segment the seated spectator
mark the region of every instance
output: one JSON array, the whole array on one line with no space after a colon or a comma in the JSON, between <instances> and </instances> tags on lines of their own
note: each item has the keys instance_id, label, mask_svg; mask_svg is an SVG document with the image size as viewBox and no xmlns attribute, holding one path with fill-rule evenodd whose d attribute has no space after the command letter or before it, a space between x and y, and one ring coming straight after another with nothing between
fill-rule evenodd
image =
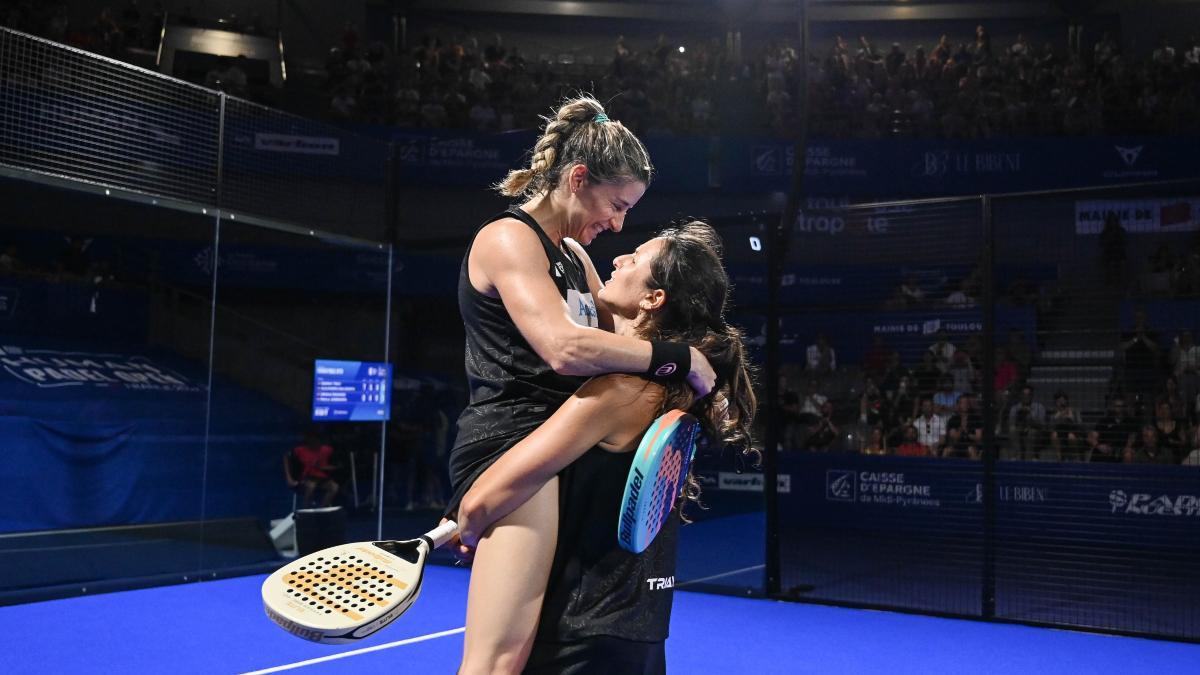
<instances>
[{"instance_id":1,"label":"seated spectator","mask_svg":"<svg viewBox=\"0 0 1200 675\"><path fill-rule=\"evenodd\" d=\"M872 377L868 377L865 382L863 394L860 398L859 413L859 422L873 427L883 424L886 405L886 400Z\"/></svg>"},{"instance_id":2,"label":"seated spectator","mask_svg":"<svg viewBox=\"0 0 1200 675\"><path fill-rule=\"evenodd\" d=\"M919 400L909 375L905 374L901 376L895 389L885 392L885 407L884 411L885 427L889 432L889 445L897 444L903 427L910 425L919 412Z\"/></svg>"},{"instance_id":3,"label":"seated spectator","mask_svg":"<svg viewBox=\"0 0 1200 675\"><path fill-rule=\"evenodd\" d=\"M1005 459L1016 461L1036 461L1041 458L1039 452L1042 433L1046 425L1046 411L1044 406L1033 399L1034 388L1028 384L1021 387L1019 399L1009 412L1009 453Z\"/></svg>"},{"instance_id":4,"label":"seated spectator","mask_svg":"<svg viewBox=\"0 0 1200 675\"><path fill-rule=\"evenodd\" d=\"M1194 420L1194 412L1190 403L1180 392L1177 379L1172 373L1164 381L1164 388L1158 399L1166 402L1170 408L1173 419L1189 422Z\"/></svg>"},{"instance_id":5,"label":"seated spectator","mask_svg":"<svg viewBox=\"0 0 1200 675\"><path fill-rule=\"evenodd\" d=\"M1191 446L1190 444L1191 451L1184 459L1182 464L1187 466L1200 467L1200 424L1192 429Z\"/></svg>"},{"instance_id":6,"label":"seated spectator","mask_svg":"<svg viewBox=\"0 0 1200 675\"><path fill-rule=\"evenodd\" d=\"M317 503L314 498L318 490L323 493L319 503L321 507L330 506L339 489L339 485L332 479L332 471L336 468L332 463L333 448L327 444L323 444L315 432L311 431L305 434L303 443L295 447L284 459L284 470L289 487L297 491L301 498L298 508L310 508Z\"/></svg>"},{"instance_id":7,"label":"seated spectator","mask_svg":"<svg viewBox=\"0 0 1200 675\"><path fill-rule=\"evenodd\" d=\"M935 342L929 347L928 351L934 355L934 362L940 372L944 373L948 371L952 362L953 357L957 349L950 341L946 333L942 328L937 331Z\"/></svg>"},{"instance_id":8,"label":"seated spectator","mask_svg":"<svg viewBox=\"0 0 1200 675\"><path fill-rule=\"evenodd\" d=\"M839 436L839 429L833 421L833 404L827 401L822 404L819 419L808 430L808 436L805 442L805 449L810 451L827 452Z\"/></svg>"},{"instance_id":9,"label":"seated spectator","mask_svg":"<svg viewBox=\"0 0 1200 675\"><path fill-rule=\"evenodd\" d=\"M806 367L813 376L823 377L832 373L837 369L836 355L835 351L830 345L827 338L823 333L818 333L815 344L808 346L806 352Z\"/></svg>"},{"instance_id":10,"label":"seated spectator","mask_svg":"<svg viewBox=\"0 0 1200 675\"><path fill-rule=\"evenodd\" d=\"M896 455L904 457L926 457L931 456L927 447L918 442L918 432L915 426L910 425L903 428L903 435L901 443L896 448Z\"/></svg>"},{"instance_id":11,"label":"seated spectator","mask_svg":"<svg viewBox=\"0 0 1200 675\"><path fill-rule=\"evenodd\" d=\"M957 400L953 414L949 417L946 427L947 438L945 451L942 456L946 458L962 458L976 460L980 458L980 450L983 446L983 420L973 405L974 401L970 394L963 394Z\"/></svg>"},{"instance_id":12,"label":"seated spectator","mask_svg":"<svg viewBox=\"0 0 1200 675\"><path fill-rule=\"evenodd\" d=\"M967 352L963 350L957 350L954 355L947 374L952 380L954 392L962 393L969 393L974 391L977 372Z\"/></svg>"},{"instance_id":13,"label":"seated spectator","mask_svg":"<svg viewBox=\"0 0 1200 675\"><path fill-rule=\"evenodd\" d=\"M1193 400L1200 391L1200 345L1196 345L1193 341L1193 336L1191 330L1181 330L1178 335L1172 347L1168 357L1168 364L1173 375L1177 378L1182 397L1186 400Z\"/></svg>"},{"instance_id":14,"label":"seated spectator","mask_svg":"<svg viewBox=\"0 0 1200 675\"><path fill-rule=\"evenodd\" d=\"M802 447L804 424L802 420L800 395L791 385L788 379L781 374L779 380L778 394L780 403L778 410L778 416L780 428L780 437L779 441L781 450L797 449Z\"/></svg>"},{"instance_id":15,"label":"seated spectator","mask_svg":"<svg viewBox=\"0 0 1200 675\"><path fill-rule=\"evenodd\" d=\"M1099 431L1093 430L1086 433L1083 454L1085 462L1119 463L1123 462L1123 447L1116 448L1104 441Z\"/></svg>"},{"instance_id":16,"label":"seated spectator","mask_svg":"<svg viewBox=\"0 0 1200 675\"><path fill-rule=\"evenodd\" d=\"M1134 436L1138 433L1138 425L1136 421L1129 413L1124 395L1116 394L1109 400L1109 409L1096 425L1095 430L1099 436L1099 443L1110 447L1119 453L1134 441Z\"/></svg>"},{"instance_id":17,"label":"seated spectator","mask_svg":"<svg viewBox=\"0 0 1200 675\"><path fill-rule=\"evenodd\" d=\"M861 450L862 454L880 456L889 454L886 440L882 427L875 426L870 429L867 441Z\"/></svg>"},{"instance_id":18,"label":"seated spectator","mask_svg":"<svg viewBox=\"0 0 1200 675\"><path fill-rule=\"evenodd\" d=\"M1080 414L1070 404L1069 396L1066 392L1060 390L1054 395L1055 405L1051 413L1049 422L1050 430L1051 461L1083 461L1082 451L1083 431Z\"/></svg>"},{"instance_id":19,"label":"seated spectator","mask_svg":"<svg viewBox=\"0 0 1200 675\"><path fill-rule=\"evenodd\" d=\"M1174 418L1169 403L1163 399L1156 403L1154 425L1157 436L1158 446L1172 453L1173 457L1182 458L1187 454L1185 450L1188 446L1188 442L1183 425L1180 421Z\"/></svg>"},{"instance_id":20,"label":"seated spectator","mask_svg":"<svg viewBox=\"0 0 1200 675\"><path fill-rule=\"evenodd\" d=\"M913 424L917 432L917 442L924 447L928 456L935 457L939 456L946 439L946 419L934 413L933 399L925 398L920 402L921 415L916 418Z\"/></svg>"},{"instance_id":21,"label":"seated spectator","mask_svg":"<svg viewBox=\"0 0 1200 675\"><path fill-rule=\"evenodd\" d=\"M942 377L939 382L940 384L939 389L932 397L934 413L946 420L954 412L957 401L961 396L961 392L955 391L953 378L947 375Z\"/></svg>"},{"instance_id":22,"label":"seated spectator","mask_svg":"<svg viewBox=\"0 0 1200 675\"><path fill-rule=\"evenodd\" d=\"M820 418L822 414L822 408L828 401L828 397L821 393L819 382L816 378L809 377L807 389L802 394L802 398L800 404L800 421L805 424L810 424Z\"/></svg>"},{"instance_id":23,"label":"seated spectator","mask_svg":"<svg viewBox=\"0 0 1200 675\"><path fill-rule=\"evenodd\" d=\"M1124 463L1175 465L1180 461L1170 449L1163 447L1159 442L1159 436L1154 425L1148 424L1142 426L1139 434L1126 447L1124 451Z\"/></svg>"}]
</instances>

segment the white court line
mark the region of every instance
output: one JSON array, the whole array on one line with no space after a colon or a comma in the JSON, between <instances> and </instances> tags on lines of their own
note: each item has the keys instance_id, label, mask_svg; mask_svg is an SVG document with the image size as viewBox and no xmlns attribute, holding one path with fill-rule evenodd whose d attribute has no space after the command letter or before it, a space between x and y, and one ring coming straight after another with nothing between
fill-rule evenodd
<instances>
[{"instance_id":1,"label":"white court line","mask_svg":"<svg viewBox=\"0 0 1200 675\"><path fill-rule=\"evenodd\" d=\"M730 571L724 573L687 581L676 585L675 588L680 588L733 575L764 568L766 564L757 565Z\"/></svg>"},{"instance_id":2,"label":"white court line","mask_svg":"<svg viewBox=\"0 0 1200 675\"><path fill-rule=\"evenodd\" d=\"M466 627L459 628L397 641L365 648L343 652L327 656L244 673L241 675L260 675L298 668L357 655L440 638L464 632Z\"/></svg>"}]
</instances>

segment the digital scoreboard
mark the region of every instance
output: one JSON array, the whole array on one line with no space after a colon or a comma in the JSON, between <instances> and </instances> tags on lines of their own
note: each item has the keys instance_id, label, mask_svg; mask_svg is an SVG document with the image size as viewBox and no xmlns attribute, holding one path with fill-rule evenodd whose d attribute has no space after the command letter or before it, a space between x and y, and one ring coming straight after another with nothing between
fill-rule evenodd
<instances>
[{"instance_id":1,"label":"digital scoreboard","mask_svg":"<svg viewBox=\"0 0 1200 675\"><path fill-rule=\"evenodd\" d=\"M392 381L392 364L333 360L316 360L314 374L313 405L312 421L384 421L389 419Z\"/></svg>"}]
</instances>

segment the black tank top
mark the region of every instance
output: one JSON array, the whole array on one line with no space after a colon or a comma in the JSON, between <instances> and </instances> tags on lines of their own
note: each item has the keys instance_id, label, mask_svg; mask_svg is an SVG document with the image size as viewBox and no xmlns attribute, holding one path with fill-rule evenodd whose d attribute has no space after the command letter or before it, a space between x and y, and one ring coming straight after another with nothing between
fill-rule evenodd
<instances>
[{"instance_id":1,"label":"black tank top","mask_svg":"<svg viewBox=\"0 0 1200 675\"><path fill-rule=\"evenodd\" d=\"M584 378L556 374L536 352L520 332L500 299L487 296L474 288L469 280L468 261L470 253L469 247L462 261L458 282L458 302L466 333L465 365L471 400L458 419L455 445L450 456L450 472L455 494L451 501L452 507L479 474L508 447L547 419L583 383ZM525 223L538 235L549 262L547 272L557 287L575 322L587 326L598 327L595 301L588 287L584 265L571 249L555 245L531 216L518 208L514 207L489 219L480 228L501 218L515 218Z\"/></svg>"},{"instance_id":2,"label":"black tank top","mask_svg":"<svg viewBox=\"0 0 1200 675\"><path fill-rule=\"evenodd\" d=\"M612 453L595 446L559 474L559 528L557 545L540 617L537 642L568 643L591 637L608 636L642 642L662 641L668 637L680 520L675 509L656 538L644 552L636 555L621 549L617 542L617 522L626 479L634 453Z\"/></svg>"}]
</instances>

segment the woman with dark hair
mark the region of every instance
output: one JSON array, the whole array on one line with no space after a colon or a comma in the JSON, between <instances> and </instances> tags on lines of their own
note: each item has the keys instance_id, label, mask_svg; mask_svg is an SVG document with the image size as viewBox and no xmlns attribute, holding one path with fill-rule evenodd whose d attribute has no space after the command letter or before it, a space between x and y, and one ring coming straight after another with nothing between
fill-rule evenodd
<instances>
[{"instance_id":1,"label":"woman with dark hair","mask_svg":"<svg viewBox=\"0 0 1200 675\"><path fill-rule=\"evenodd\" d=\"M465 367L470 387L470 401L458 419L456 442L448 457L452 492L445 514L453 519L463 496L490 465L546 421L585 381L583 377L613 372L644 373L650 379L708 394L717 376L702 353L685 341L666 338L653 341L612 332L614 322L609 304L595 300L603 284L583 248L604 231L620 232L626 215L646 191L654 172L644 146L628 128L607 116L601 103L584 95L563 104L547 122L526 168L512 171L495 188L505 196L523 198L521 203L486 221L475 234L459 270L458 301L466 332ZM554 526L559 495L553 481L493 526L486 548L498 558L524 555L526 530L544 531ZM467 630L464 649L481 663L503 663L487 659L519 652L525 638L498 632ZM487 604L469 600L476 619L471 625L489 625L482 617ZM495 622L521 624L521 619L494 613ZM524 606L529 621L536 621L537 604ZM517 574L533 574L534 566ZM472 584L472 599L479 592Z\"/></svg>"},{"instance_id":2,"label":"woman with dark hair","mask_svg":"<svg viewBox=\"0 0 1200 675\"><path fill-rule=\"evenodd\" d=\"M597 299L612 312L616 334L632 338L679 341L699 349L716 371L715 396L699 397L686 383L657 381L645 376L613 374L591 378L541 426L502 455L475 482L458 507L462 554L474 554L462 672L520 672L529 656L531 672L574 672L572 668L603 668L619 673L662 672L671 602L671 588L648 586L645 580L673 578L678 517L671 518L649 548L637 556L617 547L617 515L632 454L653 419L671 409L684 409L697 417L712 444L741 444L749 454L749 432L756 404L741 333L723 319L729 284L721 262L719 241L711 227L696 221L667 231L613 261L615 269ZM519 523L520 548L492 546L495 524L524 508L551 485L559 498L541 505L550 518L530 518ZM699 487L691 480L685 494L694 500Z\"/></svg>"}]
</instances>

